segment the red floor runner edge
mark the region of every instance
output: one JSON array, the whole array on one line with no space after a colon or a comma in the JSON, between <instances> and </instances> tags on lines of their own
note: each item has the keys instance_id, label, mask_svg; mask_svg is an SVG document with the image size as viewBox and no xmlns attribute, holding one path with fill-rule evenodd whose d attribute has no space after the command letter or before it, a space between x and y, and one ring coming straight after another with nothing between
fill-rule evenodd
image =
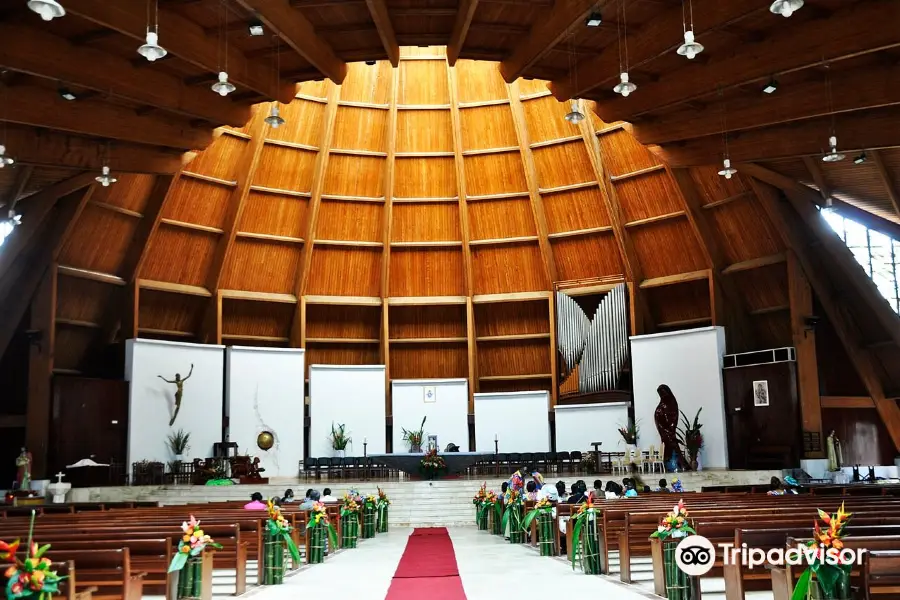
<instances>
[{"instance_id":1,"label":"red floor runner edge","mask_svg":"<svg viewBox=\"0 0 900 600\"><path fill-rule=\"evenodd\" d=\"M446 528L416 528L409 537L407 544L396 571L387 595L386 600L420 600L424 597L434 600L467 600L459 574L452 542Z\"/></svg>"}]
</instances>

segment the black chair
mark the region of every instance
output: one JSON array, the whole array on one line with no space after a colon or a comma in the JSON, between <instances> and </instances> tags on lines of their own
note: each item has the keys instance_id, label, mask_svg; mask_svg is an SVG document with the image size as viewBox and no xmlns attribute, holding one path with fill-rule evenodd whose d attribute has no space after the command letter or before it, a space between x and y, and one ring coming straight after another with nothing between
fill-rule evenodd
<instances>
[{"instance_id":1,"label":"black chair","mask_svg":"<svg viewBox=\"0 0 900 600\"><path fill-rule=\"evenodd\" d=\"M510 453L508 456L508 465L511 470L518 470L522 465L522 453Z\"/></svg>"},{"instance_id":2,"label":"black chair","mask_svg":"<svg viewBox=\"0 0 900 600\"><path fill-rule=\"evenodd\" d=\"M523 453L522 456L523 463L533 468L535 467L535 453Z\"/></svg>"},{"instance_id":3,"label":"black chair","mask_svg":"<svg viewBox=\"0 0 900 600\"><path fill-rule=\"evenodd\" d=\"M546 467L548 472L552 471L554 472L558 472L559 452L547 452L545 460Z\"/></svg>"},{"instance_id":4,"label":"black chair","mask_svg":"<svg viewBox=\"0 0 900 600\"><path fill-rule=\"evenodd\" d=\"M563 452L558 452L557 461L558 469L561 474L568 465L571 459L571 454L567 451L561 451Z\"/></svg>"},{"instance_id":5,"label":"black chair","mask_svg":"<svg viewBox=\"0 0 900 600\"><path fill-rule=\"evenodd\" d=\"M534 458L536 468L542 473L546 473L548 470L548 452L541 452L535 453Z\"/></svg>"},{"instance_id":6,"label":"black chair","mask_svg":"<svg viewBox=\"0 0 900 600\"><path fill-rule=\"evenodd\" d=\"M329 476L332 474L332 467L334 463L332 458L328 457L322 457L318 459L318 468L316 478L317 479L321 478L322 475Z\"/></svg>"},{"instance_id":7,"label":"black chair","mask_svg":"<svg viewBox=\"0 0 900 600\"><path fill-rule=\"evenodd\" d=\"M570 455L572 469L574 473L581 473L582 459L583 457L581 452L576 450L571 452Z\"/></svg>"},{"instance_id":8,"label":"black chair","mask_svg":"<svg viewBox=\"0 0 900 600\"><path fill-rule=\"evenodd\" d=\"M344 457L341 461L341 477L345 478L358 472L358 459L354 457Z\"/></svg>"},{"instance_id":9,"label":"black chair","mask_svg":"<svg viewBox=\"0 0 900 600\"><path fill-rule=\"evenodd\" d=\"M303 464L305 480L309 481L308 480L311 475L316 478L318 477L318 458L309 457Z\"/></svg>"},{"instance_id":10,"label":"black chair","mask_svg":"<svg viewBox=\"0 0 900 600\"><path fill-rule=\"evenodd\" d=\"M509 463L509 453L499 453L495 455L494 465L495 463L495 472L498 476L501 472L501 469L506 467Z\"/></svg>"}]
</instances>

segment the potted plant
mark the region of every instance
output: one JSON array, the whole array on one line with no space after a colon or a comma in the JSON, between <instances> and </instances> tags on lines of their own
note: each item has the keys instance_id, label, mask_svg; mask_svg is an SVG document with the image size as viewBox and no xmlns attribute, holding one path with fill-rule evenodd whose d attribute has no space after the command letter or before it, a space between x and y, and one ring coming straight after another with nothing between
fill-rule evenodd
<instances>
[{"instance_id":1,"label":"potted plant","mask_svg":"<svg viewBox=\"0 0 900 600\"><path fill-rule=\"evenodd\" d=\"M410 431L402 427L402 440L408 444L409 452L414 453L422 452L422 443L425 433L424 427L427 417L423 417L423 419L419 429Z\"/></svg>"},{"instance_id":2,"label":"potted plant","mask_svg":"<svg viewBox=\"0 0 900 600\"><path fill-rule=\"evenodd\" d=\"M190 432L186 432L182 428L168 435L167 443L174 456L175 461L182 462L185 454L189 449Z\"/></svg>"},{"instance_id":3,"label":"potted plant","mask_svg":"<svg viewBox=\"0 0 900 600\"><path fill-rule=\"evenodd\" d=\"M844 548L843 538L845 534L844 529L852 514L845 512L843 502L837 513L830 515L818 509L818 516L825 526L823 528L817 521L814 526L813 539L806 543L809 548L819 548L814 560L798 578L791 599L846 600L851 598L850 579L853 564L845 564L841 561L839 552Z\"/></svg>"},{"instance_id":4,"label":"potted plant","mask_svg":"<svg viewBox=\"0 0 900 600\"><path fill-rule=\"evenodd\" d=\"M353 441L347 434L345 424L339 424L336 426L332 423L330 438L333 450L335 451L335 456L344 457L347 445Z\"/></svg>"},{"instance_id":5,"label":"potted plant","mask_svg":"<svg viewBox=\"0 0 900 600\"><path fill-rule=\"evenodd\" d=\"M679 499L673 510L662 518L656 530L650 535L651 545L658 544L663 557L665 587L669 598L675 598L683 600L690 600L699 596L699 579L694 579L690 577L676 565L676 551L681 539L696 534L688 518L689 514L684 503L683 499Z\"/></svg>"},{"instance_id":6,"label":"potted plant","mask_svg":"<svg viewBox=\"0 0 900 600\"><path fill-rule=\"evenodd\" d=\"M692 470L696 471L698 468L698 459L699 453L703 446L704 442L700 429L703 427L699 422L699 415L702 410L702 406L697 412L693 421L689 421L685 413L681 411L682 422L683 426L676 433L679 444L684 447L686 456Z\"/></svg>"},{"instance_id":7,"label":"potted plant","mask_svg":"<svg viewBox=\"0 0 900 600\"><path fill-rule=\"evenodd\" d=\"M637 441L639 434L639 428L636 421L631 421L625 426L621 426L617 429L627 447L633 450L636 448Z\"/></svg>"}]
</instances>

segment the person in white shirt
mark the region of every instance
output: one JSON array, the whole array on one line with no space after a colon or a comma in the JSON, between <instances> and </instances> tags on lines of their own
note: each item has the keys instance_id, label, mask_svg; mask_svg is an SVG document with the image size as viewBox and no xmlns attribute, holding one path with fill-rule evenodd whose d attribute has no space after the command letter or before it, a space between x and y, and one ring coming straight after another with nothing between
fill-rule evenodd
<instances>
[{"instance_id":1,"label":"person in white shirt","mask_svg":"<svg viewBox=\"0 0 900 600\"><path fill-rule=\"evenodd\" d=\"M338 501L338 499L332 496L330 488L325 488L324 493L320 500L321 502L326 503L334 503Z\"/></svg>"}]
</instances>

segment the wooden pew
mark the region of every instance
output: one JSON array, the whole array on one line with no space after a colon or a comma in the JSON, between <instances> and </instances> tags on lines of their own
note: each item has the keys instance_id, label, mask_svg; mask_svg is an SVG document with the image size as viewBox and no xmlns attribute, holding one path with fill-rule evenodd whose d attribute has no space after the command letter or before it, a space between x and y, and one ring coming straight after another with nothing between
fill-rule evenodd
<instances>
[{"instance_id":1,"label":"wooden pew","mask_svg":"<svg viewBox=\"0 0 900 600\"><path fill-rule=\"evenodd\" d=\"M59 584L59 593L53 597L66 599L67 600L91 600L93 592L97 591L97 588L93 586L84 588L80 591L76 591L76 574L74 564L72 561L51 562L50 570L56 572L62 579ZM4 572L9 568L15 565L11 563L0 564L0 572Z\"/></svg>"},{"instance_id":2,"label":"wooden pew","mask_svg":"<svg viewBox=\"0 0 900 600\"><path fill-rule=\"evenodd\" d=\"M863 581L866 600L882 597L900 597L900 550L875 550L867 553L864 558Z\"/></svg>"},{"instance_id":3,"label":"wooden pew","mask_svg":"<svg viewBox=\"0 0 900 600\"><path fill-rule=\"evenodd\" d=\"M75 583L75 592L90 591L94 600L141 600L145 573L134 570L130 562L129 552L127 548L120 549L53 551L54 559L74 563L77 575Z\"/></svg>"}]
</instances>

